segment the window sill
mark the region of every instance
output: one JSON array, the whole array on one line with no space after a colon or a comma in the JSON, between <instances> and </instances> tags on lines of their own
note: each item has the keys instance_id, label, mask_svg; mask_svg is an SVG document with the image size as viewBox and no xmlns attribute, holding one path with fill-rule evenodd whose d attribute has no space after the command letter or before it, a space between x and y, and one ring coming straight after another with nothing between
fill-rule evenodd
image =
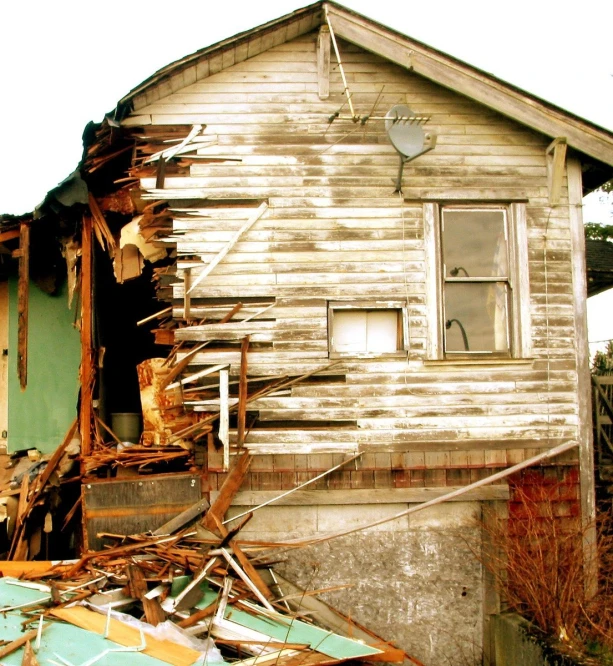
<instances>
[{"instance_id":1,"label":"window sill","mask_svg":"<svg viewBox=\"0 0 613 666\"><path fill-rule=\"evenodd\" d=\"M451 358L431 360L423 360L424 366L430 367L469 366L467 367L479 366L507 366L532 367L533 363L535 359L531 358L524 358L520 359L514 358L494 357L496 358L476 358L472 359L468 358Z\"/></svg>"},{"instance_id":2,"label":"window sill","mask_svg":"<svg viewBox=\"0 0 613 666\"><path fill-rule=\"evenodd\" d=\"M375 359L384 358L407 359L407 351L400 350L396 352L330 352L328 356L332 359L341 358L370 359L375 358Z\"/></svg>"}]
</instances>

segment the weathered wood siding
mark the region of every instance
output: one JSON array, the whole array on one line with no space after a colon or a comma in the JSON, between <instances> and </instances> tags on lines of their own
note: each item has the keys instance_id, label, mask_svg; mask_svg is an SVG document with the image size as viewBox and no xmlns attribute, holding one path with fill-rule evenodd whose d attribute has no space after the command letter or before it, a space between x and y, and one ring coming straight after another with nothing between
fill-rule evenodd
<instances>
[{"instance_id":1,"label":"weathered wood siding","mask_svg":"<svg viewBox=\"0 0 613 666\"><path fill-rule=\"evenodd\" d=\"M249 376L304 373L329 364L327 306L330 300L408 301L409 318L408 358L347 358L327 372L340 378L337 382L299 384L283 396L262 398L248 407L259 411L259 422L247 435L246 446L261 454L337 453L359 449L383 457L382 469L400 454L407 467L468 467L506 465L577 436L577 380L567 183L561 190L561 206L548 206L546 147L549 140L488 109L348 43L339 43L357 113L383 116L393 104L406 103L415 113L432 117L427 127L437 133L437 148L404 167L403 198L392 193L399 160L386 135L382 121L372 120L363 127L343 119L328 125L328 117L343 105L341 78L333 57L329 99L321 101L317 93L316 31L254 56L138 109L128 124L203 124L217 144L199 151L203 155L228 157L227 162L192 164L189 177L167 177L164 190L155 190L155 178L141 179L144 199L170 199L174 207L179 273L191 267L192 279L222 249L262 200L270 207L223 260L191 293L194 316L213 316L212 299L276 299L276 307L242 326L240 321L260 308L244 308L222 331L213 326L178 331L177 339L236 340L250 332ZM523 362L427 362L427 335L423 200L445 201L526 201L527 210L532 358ZM232 363L231 374L237 378L241 349L216 348L214 341L196 357L194 364ZM180 315L185 289L179 282L174 289L176 313ZM218 200L254 199L252 209L238 208ZM267 422L293 422L292 427L265 427Z\"/></svg>"}]
</instances>

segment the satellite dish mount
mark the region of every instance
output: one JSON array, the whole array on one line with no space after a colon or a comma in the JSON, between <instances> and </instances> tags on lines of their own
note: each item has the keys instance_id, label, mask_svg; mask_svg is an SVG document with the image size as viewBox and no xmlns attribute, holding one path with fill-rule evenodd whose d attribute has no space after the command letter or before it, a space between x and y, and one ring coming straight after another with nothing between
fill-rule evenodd
<instances>
[{"instance_id":1,"label":"satellite dish mount","mask_svg":"<svg viewBox=\"0 0 613 666\"><path fill-rule=\"evenodd\" d=\"M436 135L432 132L424 130L424 126L428 121L430 117L417 116L405 105L396 105L385 115L385 127L391 142L398 153L400 158L400 162L394 193L402 193L402 180L404 164L433 149L436 144Z\"/></svg>"}]
</instances>

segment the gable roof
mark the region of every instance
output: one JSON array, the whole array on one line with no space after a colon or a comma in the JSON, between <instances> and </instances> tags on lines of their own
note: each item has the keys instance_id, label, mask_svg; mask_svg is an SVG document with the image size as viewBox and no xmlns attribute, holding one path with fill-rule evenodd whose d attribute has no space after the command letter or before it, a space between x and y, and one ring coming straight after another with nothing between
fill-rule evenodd
<instances>
[{"instance_id":1,"label":"gable roof","mask_svg":"<svg viewBox=\"0 0 613 666\"><path fill-rule=\"evenodd\" d=\"M565 137L569 146L601 163L593 180L592 187L597 187L613 175L609 167L613 166L613 133L459 60L333 2L321 0L313 4L196 52L164 67L135 88L119 102L117 109L118 119L182 88L316 28L326 22L326 14L336 35L364 49L375 53L422 76L478 102L518 122L552 138Z\"/></svg>"}]
</instances>

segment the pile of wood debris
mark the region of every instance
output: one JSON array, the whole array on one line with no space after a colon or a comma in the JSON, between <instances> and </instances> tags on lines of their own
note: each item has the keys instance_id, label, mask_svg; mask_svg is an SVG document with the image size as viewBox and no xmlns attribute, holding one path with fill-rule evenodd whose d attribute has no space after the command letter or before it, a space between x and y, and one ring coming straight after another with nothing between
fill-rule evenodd
<instances>
[{"instance_id":1,"label":"pile of wood debris","mask_svg":"<svg viewBox=\"0 0 613 666\"><path fill-rule=\"evenodd\" d=\"M123 664L129 653L142 653L154 659L150 662L183 665L212 663L301 665L338 663L346 661L418 662L316 598L316 591L303 591L273 572L271 558L278 557L278 544L240 541L239 532L253 514L247 514L229 531L221 520L249 465L249 456L244 454L238 458L212 507L204 500L151 533L127 536L103 534L109 545L103 550L85 552L80 559L56 563L7 561L0 563L0 613L4 619L0 624L0 658L7 658L6 664L36 664L43 656L48 663L70 666L74 664L115 663L120 651ZM74 632L79 627L79 638L68 640L66 631Z\"/></svg>"}]
</instances>

